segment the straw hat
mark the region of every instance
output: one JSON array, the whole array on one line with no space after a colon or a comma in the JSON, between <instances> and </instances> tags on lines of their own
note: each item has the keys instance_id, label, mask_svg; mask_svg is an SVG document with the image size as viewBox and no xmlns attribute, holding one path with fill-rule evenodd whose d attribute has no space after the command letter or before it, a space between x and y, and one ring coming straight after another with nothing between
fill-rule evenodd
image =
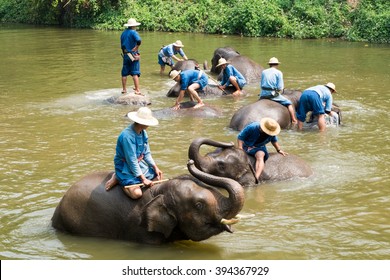
<instances>
[{"instance_id":1,"label":"straw hat","mask_svg":"<svg viewBox=\"0 0 390 280\"><path fill-rule=\"evenodd\" d=\"M224 64L228 64L229 63L225 60L227 59L221 58L218 60L218 64L215 66L218 67Z\"/></svg>"},{"instance_id":2,"label":"straw hat","mask_svg":"<svg viewBox=\"0 0 390 280\"><path fill-rule=\"evenodd\" d=\"M184 46L180 40L177 40L174 44L173 42L173 46L183 48L181 47L185 47Z\"/></svg>"},{"instance_id":3,"label":"straw hat","mask_svg":"<svg viewBox=\"0 0 390 280\"><path fill-rule=\"evenodd\" d=\"M126 24L123 25L126 27L138 26L142 24L138 22L133 18L130 18Z\"/></svg>"},{"instance_id":4,"label":"straw hat","mask_svg":"<svg viewBox=\"0 0 390 280\"><path fill-rule=\"evenodd\" d=\"M330 82L325 85L325 86L329 88L330 89L331 89L335 92L337 92L335 88L335 85L332 83Z\"/></svg>"},{"instance_id":5,"label":"straw hat","mask_svg":"<svg viewBox=\"0 0 390 280\"><path fill-rule=\"evenodd\" d=\"M155 126L159 124L159 121L155 118L153 117L152 112L149 108L145 107L141 107L135 112L129 112L127 115L129 119L133 121L142 125L151 126Z\"/></svg>"},{"instance_id":6,"label":"straw hat","mask_svg":"<svg viewBox=\"0 0 390 280\"><path fill-rule=\"evenodd\" d=\"M174 79L181 73L181 70L177 71L178 70L172 70L169 75L171 79L175 80Z\"/></svg>"},{"instance_id":7,"label":"straw hat","mask_svg":"<svg viewBox=\"0 0 390 280\"><path fill-rule=\"evenodd\" d=\"M268 63L269 64L280 64L280 63L276 57L272 57L272 59L271 57Z\"/></svg>"},{"instance_id":8,"label":"straw hat","mask_svg":"<svg viewBox=\"0 0 390 280\"><path fill-rule=\"evenodd\" d=\"M262 118L260 121L260 125L263 132L267 133L268 135L275 136L279 134L281 129L279 124L278 123L278 122L271 118L269 118L265 117L267 118Z\"/></svg>"}]
</instances>

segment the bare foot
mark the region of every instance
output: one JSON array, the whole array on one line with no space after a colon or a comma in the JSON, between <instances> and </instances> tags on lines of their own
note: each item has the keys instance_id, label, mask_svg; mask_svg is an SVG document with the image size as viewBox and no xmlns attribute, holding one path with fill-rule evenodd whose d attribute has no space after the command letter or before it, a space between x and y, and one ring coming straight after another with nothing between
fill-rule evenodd
<instances>
[{"instance_id":1,"label":"bare foot","mask_svg":"<svg viewBox=\"0 0 390 280\"><path fill-rule=\"evenodd\" d=\"M116 185L118 184L118 181L115 175L115 173L113 173L112 177L106 182L105 187L106 191L108 191Z\"/></svg>"},{"instance_id":2,"label":"bare foot","mask_svg":"<svg viewBox=\"0 0 390 280\"><path fill-rule=\"evenodd\" d=\"M233 93L234 96L238 96L242 94L243 93L239 90L237 90L234 92Z\"/></svg>"},{"instance_id":3,"label":"bare foot","mask_svg":"<svg viewBox=\"0 0 390 280\"><path fill-rule=\"evenodd\" d=\"M197 104L192 108L196 109L204 106L206 104L202 103L199 103Z\"/></svg>"},{"instance_id":4,"label":"bare foot","mask_svg":"<svg viewBox=\"0 0 390 280\"><path fill-rule=\"evenodd\" d=\"M127 91L126 90L122 90L121 93L122 94L127 94Z\"/></svg>"}]
</instances>

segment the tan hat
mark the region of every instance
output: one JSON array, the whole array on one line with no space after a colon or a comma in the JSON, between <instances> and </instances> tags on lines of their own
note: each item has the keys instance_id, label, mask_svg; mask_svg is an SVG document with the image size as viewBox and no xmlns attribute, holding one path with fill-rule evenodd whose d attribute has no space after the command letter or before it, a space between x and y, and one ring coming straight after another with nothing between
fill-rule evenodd
<instances>
[{"instance_id":1,"label":"tan hat","mask_svg":"<svg viewBox=\"0 0 390 280\"><path fill-rule=\"evenodd\" d=\"M153 117L152 112L148 107L141 107L135 112L130 112L127 114L128 118L137 123L148 126L155 126L159 124L159 121L155 118Z\"/></svg>"},{"instance_id":2,"label":"tan hat","mask_svg":"<svg viewBox=\"0 0 390 280\"><path fill-rule=\"evenodd\" d=\"M271 57L268 63L269 64L280 64L280 63L276 57L272 57L272 59Z\"/></svg>"},{"instance_id":3,"label":"tan hat","mask_svg":"<svg viewBox=\"0 0 390 280\"><path fill-rule=\"evenodd\" d=\"M184 46L180 40L177 40L174 44L173 42L173 46L183 48L181 47L185 47Z\"/></svg>"},{"instance_id":4,"label":"tan hat","mask_svg":"<svg viewBox=\"0 0 390 280\"><path fill-rule=\"evenodd\" d=\"M332 83L330 82L325 85L325 86L329 88L330 89L331 89L335 92L337 92L335 88L335 85Z\"/></svg>"},{"instance_id":5,"label":"tan hat","mask_svg":"<svg viewBox=\"0 0 390 280\"><path fill-rule=\"evenodd\" d=\"M126 27L138 26L142 24L138 22L133 18L130 18L126 24L123 25Z\"/></svg>"},{"instance_id":6,"label":"tan hat","mask_svg":"<svg viewBox=\"0 0 390 280\"><path fill-rule=\"evenodd\" d=\"M225 60L227 59L221 58L218 60L218 64L215 66L218 67L224 64L228 64L229 63Z\"/></svg>"},{"instance_id":7,"label":"tan hat","mask_svg":"<svg viewBox=\"0 0 390 280\"><path fill-rule=\"evenodd\" d=\"M267 133L268 135L275 136L279 134L281 129L279 124L278 123L278 122L271 118L262 118L260 121L260 125L263 132Z\"/></svg>"},{"instance_id":8,"label":"tan hat","mask_svg":"<svg viewBox=\"0 0 390 280\"><path fill-rule=\"evenodd\" d=\"M169 75L171 79L175 80L174 79L181 73L181 70L177 71L179 70L172 70Z\"/></svg>"}]
</instances>

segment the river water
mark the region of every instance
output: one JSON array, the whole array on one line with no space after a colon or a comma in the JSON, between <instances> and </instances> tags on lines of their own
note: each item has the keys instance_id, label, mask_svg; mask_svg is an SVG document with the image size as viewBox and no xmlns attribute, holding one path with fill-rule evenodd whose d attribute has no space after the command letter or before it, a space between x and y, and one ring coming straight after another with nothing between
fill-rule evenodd
<instances>
[{"instance_id":1,"label":"river water","mask_svg":"<svg viewBox=\"0 0 390 280\"><path fill-rule=\"evenodd\" d=\"M165 96L173 82L165 76L160 76L157 61L157 53L162 44L168 44L180 39L189 58L210 62L215 48L230 46L264 66L270 57L275 56L280 60L287 88L304 89L311 86L328 82L334 82L338 91L334 96L335 102L343 109L343 126L320 133L313 131L298 132L293 130L282 131L279 138L284 151L302 156L312 167L315 173L311 178L269 183L246 189L246 201L242 213L256 215L235 225L233 234L224 233L201 242L188 241L159 246L150 246L112 240L78 237L56 232L49 224L53 211L64 193L75 181L93 170L112 170L117 135L129 123L123 116L136 107L107 104L104 99L121 93L120 79L121 61L119 42L120 32L111 32L2 24L0 28L0 145L1 149L0 166L0 259L87 259L91 260L106 259L200 259L242 259L302 260L329 259L390 259L390 191L389 158L390 94L389 87L390 46L332 40L291 40L213 35L142 32L141 89L151 97L153 110L173 106L174 100ZM187 150L192 139L202 136L222 141L235 141L237 133L227 128L235 110L258 99L259 85L255 83L246 87L247 96L239 98L207 98L207 103L221 109L222 116L215 118L200 118L180 117L160 119L160 126L148 128L153 155L168 179L186 172Z\"/></svg>"}]
</instances>

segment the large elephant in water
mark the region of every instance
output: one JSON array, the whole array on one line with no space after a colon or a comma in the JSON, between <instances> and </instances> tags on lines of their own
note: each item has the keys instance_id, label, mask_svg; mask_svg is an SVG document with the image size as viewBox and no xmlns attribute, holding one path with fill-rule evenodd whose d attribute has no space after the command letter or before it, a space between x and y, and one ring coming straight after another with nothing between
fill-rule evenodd
<instances>
[{"instance_id":1,"label":"large elephant in water","mask_svg":"<svg viewBox=\"0 0 390 280\"><path fill-rule=\"evenodd\" d=\"M193 176L183 175L143 190L143 196L137 200L133 200L126 196L121 187L115 187L109 191L105 191L105 183L111 176L112 172L97 172L86 176L72 186L65 194L56 209L52 218L52 226L59 230L73 234L85 236L126 240L140 243L159 244L181 240L201 241L225 231L232 232L230 225L238 220L234 219L242 208L244 203L244 192L242 186L232 179L218 177L199 171L190 160L187 168ZM223 188L228 192L227 197L214 187Z\"/></svg>"},{"instance_id":2,"label":"large elephant in water","mask_svg":"<svg viewBox=\"0 0 390 280\"><path fill-rule=\"evenodd\" d=\"M262 99L250 104L244 106L235 112L232 117L230 121L229 127L234 130L241 131L244 127L250 123L256 121L260 121L264 117L268 117L272 118L278 122L282 129L290 128L291 122L291 117L287 108L277 102L267 99ZM294 108L296 109L298 105L299 99L302 94L302 92L298 90L289 89L285 89L283 95L291 101ZM333 104L332 111L336 112L338 116L337 123L332 123L335 121L332 119L327 119L327 125L339 125L341 122L341 110L337 105Z\"/></svg>"},{"instance_id":3,"label":"large elephant in water","mask_svg":"<svg viewBox=\"0 0 390 280\"><path fill-rule=\"evenodd\" d=\"M231 178L235 180L245 187L255 185L263 181L281 181L300 177L305 178L313 174L312 168L302 159L295 155L290 154L285 157L277 153L270 153L270 156L266 162L265 167L259 179L255 178L255 157L245 154L245 151L235 147L233 143L226 143L204 138L196 138L191 144L189 148L189 158L195 162L196 167L204 172L218 176ZM201 156L200 149L202 145L208 145L218 148L214 151Z\"/></svg>"},{"instance_id":4,"label":"large elephant in water","mask_svg":"<svg viewBox=\"0 0 390 280\"><path fill-rule=\"evenodd\" d=\"M241 54L234 49L230 47L222 47L224 48L219 48L215 50L211 61L212 63L211 72L220 75L219 80L221 80L220 68L217 68L216 65L218 65L218 60L222 57L226 59L232 65L243 75L248 83L260 82L261 74L264 69L263 67L248 57Z\"/></svg>"}]
</instances>

